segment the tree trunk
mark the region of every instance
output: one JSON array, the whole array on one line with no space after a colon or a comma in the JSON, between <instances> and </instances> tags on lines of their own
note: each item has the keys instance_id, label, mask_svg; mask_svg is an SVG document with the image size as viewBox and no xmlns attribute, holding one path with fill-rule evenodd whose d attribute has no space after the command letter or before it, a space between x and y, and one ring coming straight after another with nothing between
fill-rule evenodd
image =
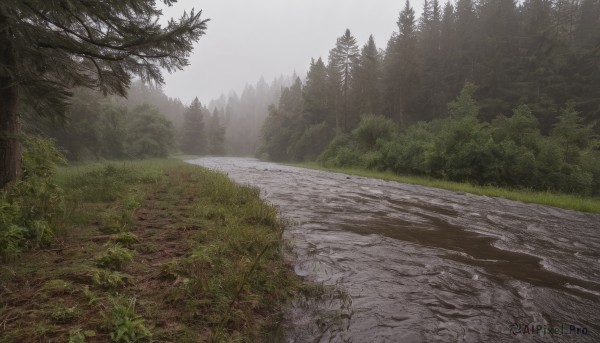
<instances>
[{"instance_id":1,"label":"tree trunk","mask_svg":"<svg viewBox=\"0 0 600 343\"><path fill-rule=\"evenodd\" d=\"M18 89L15 78L16 72L16 59L9 26L6 18L0 11L0 65L4 66L4 71L0 71L0 188L5 186L8 183L16 180L20 177L21 171L21 152L22 150L19 138L21 127L18 109Z\"/></svg>"}]
</instances>

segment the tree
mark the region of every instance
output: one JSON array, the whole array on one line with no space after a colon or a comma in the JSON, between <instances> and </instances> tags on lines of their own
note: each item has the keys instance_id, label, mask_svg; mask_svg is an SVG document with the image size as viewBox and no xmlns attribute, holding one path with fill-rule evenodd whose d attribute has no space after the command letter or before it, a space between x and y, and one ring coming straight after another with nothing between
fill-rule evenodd
<instances>
[{"instance_id":1,"label":"tree","mask_svg":"<svg viewBox=\"0 0 600 343\"><path fill-rule=\"evenodd\" d=\"M347 29L344 35L337 39L336 47L330 51L330 63L334 72L339 76L341 95L341 111L338 112L340 118L336 120L336 129L338 132L342 132L348 129L347 122L349 107L349 97L351 88L352 77L353 71L357 66L360 55L356 40L351 34L349 29Z\"/></svg>"},{"instance_id":2,"label":"tree","mask_svg":"<svg viewBox=\"0 0 600 343\"><path fill-rule=\"evenodd\" d=\"M327 69L321 58L316 61L312 60L306 79L306 84L303 90L303 96L305 112L305 117L310 124L315 124L328 120L327 116L331 106L328 102L327 89L328 76L327 75Z\"/></svg>"},{"instance_id":3,"label":"tree","mask_svg":"<svg viewBox=\"0 0 600 343\"><path fill-rule=\"evenodd\" d=\"M354 79L353 96L354 106L358 111L357 115L370 114L381 114L381 100L379 83L381 78L381 59L375 43L374 38L371 34L368 41L362 48L358 65L355 71ZM361 119L357 116L352 118L351 127L355 127Z\"/></svg>"},{"instance_id":4,"label":"tree","mask_svg":"<svg viewBox=\"0 0 600 343\"><path fill-rule=\"evenodd\" d=\"M430 2L425 0L423 11L420 22L419 35L420 39L419 42L421 66L421 74L420 93L419 100L420 104L421 120L434 118L442 113L447 100L444 96L442 85L442 76L443 72L442 65L442 61L449 57L441 54L441 35L442 13L438 0L434 0Z\"/></svg>"},{"instance_id":5,"label":"tree","mask_svg":"<svg viewBox=\"0 0 600 343\"><path fill-rule=\"evenodd\" d=\"M417 30L414 10L410 5L409 1L406 1L404 9L400 13L398 23L399 33L391 38L386 52L386 56L384 60L384 68L386 76L384 80L384 88L386 107L386 111L389 116L402 126L411 117L415 115L413 105L416 100L416 92L418 91L419 79L419 61L417 53L418 44L417 37Z\"/></svg>"},{"instance_id":6,"label":"tree","mask_svg":"<svg viewBox=\"0 0 600 343\"><path fill-rule=\"evenodd\" d=\"M199 155L207 152L207 138L204 120L204 109L197 96L192 102L184 115L184 124L182 129L181 148L183 153Z\"/></svg>"},{"instance_id":7,"label":"tree","mask_svg":"<svg viewBox=\"0 0 600 343\"><path fill-rule=\"evenodd\" d=\"M162 157L167 157L174 147L174 132L172 123L165 118L158 110L150 105L142 105L133 109L131 113L131 117L127 127L127 141L126 152L130 157L137 158Z\"/></svg>"},{"instance_id":8,"label":"tree","mask_svg":"<svg viewBox=\"0 0 600 343\"><path fill-rule=\"evenodd\" d=\"M225 152L225 128L220 119L219 112L215 107L212 115L209 119L207 127L208 139L208 153L215 155L223 155Z\"/></svg>"},{"instance_id":9,"label":"tree","mask_svg":"<svg viewBox=\"0 0 600 343\"><path fill-rule=\"evenodd\" d=\"M125 95L132 76L137 76L146 82L163 83L161 68L171 71L179 70L188 64L187 58L194 44L205 32L207 21L200 18L201 12L184 13L178 22L171 20L164 28L158 21L162 11L155 7L155 1L136 0L74 1L15 0L2 0L0 7L0 187L18 178L21 172L20 122L19 103L27 106L22 110L31 110L41 115L60 115L65 111L73 86L97 89L105 93ZM175 0L162 0L169 6Z\"/></svg>"}]
</instances>

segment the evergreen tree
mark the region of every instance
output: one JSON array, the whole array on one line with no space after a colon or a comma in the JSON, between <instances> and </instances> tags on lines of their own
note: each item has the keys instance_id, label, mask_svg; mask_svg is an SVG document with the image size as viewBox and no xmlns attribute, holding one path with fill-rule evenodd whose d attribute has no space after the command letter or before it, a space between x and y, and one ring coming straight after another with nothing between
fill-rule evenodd
<instances>
[{"instance_id":1,"label":"evergreen tree","mask_svg":"<svg viewBox=\"0 0 600 343\"><path fill-rule=\"evenodd\" d=\"M377 114L381 113L381 106L380 83L382 70L381 67L381 59L375 43L374 38L371 34L367 43L363 46L358 64L355 69L353 93L352 99L354 103L353 107L357 109L357 115L372 114ZM354 116L350 123L350 127L355 128L360 119L358 116Z\"/></svg>"},{"instance_id":2,"label":"evergreen tree","mask_svg":"<svg viewBox=\"0 0 600 343\"><path fill-rule=\"evenodd\" d=\"M184 124L182 129L181 148L182 152L189 154L200 155L207 152L207 139L204 121L204 114L205 110L197 97L192 102L184 115Z\"/></svg>"},{"instance_id":3,"label":"evergreen tree","mask_svg":"<svg viewBox=\"0 0 600 343\"><path fill-rule=\"evenodd\" d=\"M19 140L21 127L18 106L20 102L26 106L23 110L34 110L43 115L60 114L64 112L72 88L78 86L97 89L105 93L125 94L132 75L136 75L145 81L163 82L161 68L171 71L181 69L188 63L187 57L193 45L205 31L207 21L200 18L201 12L186 14L177 22L171 20L164 28L158 21L162 11L155 7L155 1L135 0L80 1L63 2L39 0L26 1L16 0L5 0L0 2L0 95L0 187L18 178L21 172L21 150ZM173 0L164 0L169 6Z\"/></svg>"},{"instance_id":4,"label":"evergreen tree","mask_svg":"<svg viewBox=\"0 0 600 343\"><path fill-rule=\"evenodd\" d=\"M519 77L519 66L515 62L519 60L517 38L519 31L518 12L515 0L489 0L481 2L479 32L482 38L478 40L478 54L480 59L474 81L480 86L478 95L482 99L481 103L483 119L489 120L501 113L508 113L513 106L517 103L520 95L516 90L515 82Z\"/></svg>"},{"instance_id":5,"label":"evergreen tree","mask_svg":"<svg viewBox=\"0 0 600 343\"><path fill-rule=\"evenodd\" d=\"M477 35L478 29L474 2L471 0L457 0L455 13L456 21L456 45L458 61L459 80L462 82L468 81L475 82L477 62L479 64L477 46Z\"/></svg>"},{"instance_id":6,"label":"evergreen tree","mask_svg":"<svg viewBox=\"0 0 600 343\"><path fill-rule=\"evenodd\" d=\"M558 112L556 101L552 95L552 88L557 87L555 93L561 92L559 84L564 85L564 81L560 80L558 59L559 55L559 44L554 25L552 4L551 0L525 0L522 5L521 32L519 36L523 37L519 45L523 52L521 56L519 79L515 89L520 95L519 102L528 104L539 119L543 132L548 132Z\"/></svg>"},{"instance_id":7,"label":"evergreen tree","mask_svg":"<svg viewBox=\"0 0 600 343\"><path fill-rule=\"evenodd\" d=\"M411 120L415 120L417 115L415 107L416 97L419 85L419 62L417 52L418 45L417 38L417 29L414 11L407 0L404 9L401 11L398 22L399 32L397 36L393 36L389 42L384 63L384 68L386 77L384 80L384 90L387 114L402 126Z\"/></svg>"},{"instance_id":8,"label":"evergreen tree","mask_svg":"<svg viewBox=\"0 0 600 343\"><path fill-rule=\"evenodd\" d=\"M419 119L423 120L432 119L441 115L444 111L444 107L448 100L444 95L443 88L443 60L450 56L442 54L442 12L438 0L425 1L424 5L423 14L420 21L420 29L419 34L420 38L419 45L421 65L421 78L419 100L420 106L418 106L421 115Z\"/></svg>"},{"instance_id":9,"label":"evergreen tree","mask_svg":"<svg viewBox=\"0 0 600 343\"><path fill-rule=\"evenodd\" d=\"M330 59L331 71L336 74L340 82L338 86L341 92L340 110L338 112L338 118L336 121L336 131L343 132L349 129L348 124L348 119L351 115L350 100L350 95L352 84L352 78L353 72L358 63L360 55L356 40L351 34L348 28L344 35L337 39L336 47L330 51Z\"/></svg>"},{"instance_id":10,"label":"evergreen tree","mask_svg":"<svg viewBox=\"0 0 600 343\"><path fill-rule=\"evenodd\" d=\"M208 121L207 129L208 141L208 153L212 155L221 155L225 154L225 126L221 122L219 114L219 111L215 108L212 115Z\"/></svg>"},{"instance_id":11,"label":"evergreen tree","mask_svg":"<svg viewBox=\"0 0 600 343\"><path fill-rule=\"evenodd\" d=\"M321 58L316 61L312 60L306 78L306 84L303 90L304 109L306 114L306 119L309 124L317 124L321 122L328 121L333 124L328 117L332 107L327 95L328 82L327 69Z\"/></svg>"}]
</instances>

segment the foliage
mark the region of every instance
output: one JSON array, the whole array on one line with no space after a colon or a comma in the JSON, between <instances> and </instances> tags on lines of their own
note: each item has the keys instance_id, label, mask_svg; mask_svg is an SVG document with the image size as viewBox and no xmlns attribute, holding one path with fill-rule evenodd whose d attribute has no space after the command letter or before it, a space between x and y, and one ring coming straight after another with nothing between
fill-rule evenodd
<instances>
[{"instance_id":1,"label":"foliage","mask_svg":"<svg viewBox=\"0 0 600 343\"><path fill-rule=\"evenodd\" d=\"M522 105L514 109L511 118L500 116L491 123L480 122L478 106L473 99L474 86L467 84L456 100L449 104L450 118L410 126L401 132L387 118L374 116L365 117L351 135L337 136L319 158L326 167L363 167L391 171L402 174L421 175L461 182L470 182L474 184L529 188L544 191L549 190L588 196L600 194L600 188L594 186L598 184L598 146L594 139L592 126L585 125L570 104L562 110L561 115L551 134L545 136L540 133L539 124L528 106Z\"/></svg>"},{"instance_id":2,"label":"foliage","mask_svg":"<svg viewBox=\"0 0 600 343\"><path fill-rule=\"evenodd\" d=\"M139 315L135 311L136 298L132 298L127 301L127 305L122 303L126 302L122 299L113 299L110 317L107 318L110 324L111 331L110 334L111 341L117 343L132 343L145 341L151 338L152 335L150 331L146 328L144 319Z\"/></svg>"},{"instance_id":3,"label":"foliage","mask_svg":"<svg viewBox=\"0 0 600 343\"><path fill-rule=\"evenodd\" d=\"M58 152L50 140L35 136L26 136L23 142L25 147L23 155L24 178L0 190L0 255L6 259L13 259L26 248L31 248L47 243L54 234L53 225L59 220L64 212L64 205L63 192L52 180L56 164L65 162L62 155Z\"/></svg>"},{"instance_id":4,"label":"foliage","mask_svg":"<svg viewBox=\"0 0 600 343\"><path fill-rule=\"evenodd\" d=\"M192 102L184 114L184 123L182 128L181 151L186 154L201 155L208 151L207 143L207 136L205 126L205 121L207 109L203 107L197 97Z\"/></svg>"},{"instance_id":5,"label":"foliage","mask_svg":"<svg viewBox=\"0 0 600 343\"><path fill-rule=\"evenodd\" d=\"M59 234L60 247L28 253L22 262L0 269L0 280L6 292L0 299L1 316L15 319L6 322L2 337L9 341L70 341L74 342L95 341L214 341L219 337L225 341L261 341L262 334L281 317L283 306L296 291L299 281L283 260L281 226L276 208L262 201L258 189L235 184L226 175L173 159L79 165L59 168L55 181L64 189L68 205L68 215ZM135 236L128 232L129 224L117 234L104 234L105 218L122 218L126 215L137 219ZM31 317L22 315L26 310L36 314L36 326L31 326ZM143 199L138 207L124 206L133 198ZM40 301L27 301L33 293ZM29 286L26 291L21 291L25 281ZM153 332L150 339L143 327ZM140 257L127 262L133 254ZM121 267L125 272L112 270Z\"/></svg>"},{"instance_id":6,"label":"foliage","mask_svg":"<svg viewBox=\"0 0 600 343\"><path fill-rule=\"evenodd\" d=\"M188 58L194 44L205 32L208 21L201 18L201 11L184 12L179 20L170 19L165 25L160 19L162 11L154 1L130 0L113 0L98 2L51 2L38 0L28 1L7 0L0 2L0 64L2 68L0 83L4 86L0 90L0 148L3 161L0 167L0 187L21 177L21 149L17 138L21 133L19 102L21 111L35 113L40 116L63 117L74 88L80 87L98 90L104 94L118 94L125 97L133 75L145 82L163 84L162 70L172 71L180 70L189 63ZM173 1L167 0L164 4L171 5Z\"/></svg>"},{"instance_id":7,"label":"foliage","mask_svg":"<svg viewBox=\"0 0 600 343\"><path fill-rule=\"evenodd\" d=\"M140 158L161 157L166 157L173 148L175 144L174 139L174 132L172 123L167 120L154 108L149 105L143 105L135 108L132 112L132 117L127 128L127 147L126 152L128 156Z\"/></svg>"},{"instance_id":8,"label":"foliage","mask_svg":"<svg viewBox=\"0 0 600 343\"><path fill-rule=\"evenodd\" d=\"M598 194L597 149L598 126L593 124L600 111L600 98L595 90L600 87L600 68L597 62L600 39L600 2L594 0L572 1L483 1L461 0L441 6L438 0L425 1L419 20L408 0L399 14L397 31L390 38L385 51L378 51L371 36L359 55L356 41L347 30L330 51L328 66L312 58L305 82L284 88L279 104L271 109L263 127L263 142L257 156L278 161L311 161L317 156L328 166L359 166L468 182L586 194ZM367 114L381 116L374 121L383 123L383 116L397 127L367 139L361 133L373 130L359 118Z\"/></svg>"},{"instance_id":9,"label":"foliage","mask_svg":"<svg viewBox=\"0 0 600 343\"><path fill-rule=\"evenodd\" d=\"M127 263L132 261L133 257L132 251L128 249L123 247L118 243L107 246L105 251L97 258L97 262L98 266L109 269L114 270L119 270Z\"/></svg>"}]
</instances>

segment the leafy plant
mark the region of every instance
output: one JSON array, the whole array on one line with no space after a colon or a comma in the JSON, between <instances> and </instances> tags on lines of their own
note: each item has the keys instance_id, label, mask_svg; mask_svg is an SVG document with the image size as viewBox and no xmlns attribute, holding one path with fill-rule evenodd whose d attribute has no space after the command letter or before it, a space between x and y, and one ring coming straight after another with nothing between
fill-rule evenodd
<instances>
[{"instance_id":1,"label":"leafy plant","mask_svg":"<svg viewBox=\"0 0 600 343\"><path fill-rule=\"evenodd\" d=\"M130 298L126 305L123 305L121 300L117 299L113 299L111 313L108 319L110 323L111 329L110 335L111 341L119 343L120 342L130 343L143 341L149 339L152 335L149 329L145 327L144 319L139 315L135 313L136 298Z\"/></svg>"},{"instance_id":2,"label":"leafy plant","mask_svg":"<svg viewBox=\"0 0 600 343\"><path fill-rule=\"evenodd\" d=\"M118 270L122 268L125 263L132 261L133 257L133 253L130 249L124 248L121 244L117 243L113 245L108 245L106 251L97 258L97 262L98 266L114 270Z\"/></svg>"}]
</instances>

